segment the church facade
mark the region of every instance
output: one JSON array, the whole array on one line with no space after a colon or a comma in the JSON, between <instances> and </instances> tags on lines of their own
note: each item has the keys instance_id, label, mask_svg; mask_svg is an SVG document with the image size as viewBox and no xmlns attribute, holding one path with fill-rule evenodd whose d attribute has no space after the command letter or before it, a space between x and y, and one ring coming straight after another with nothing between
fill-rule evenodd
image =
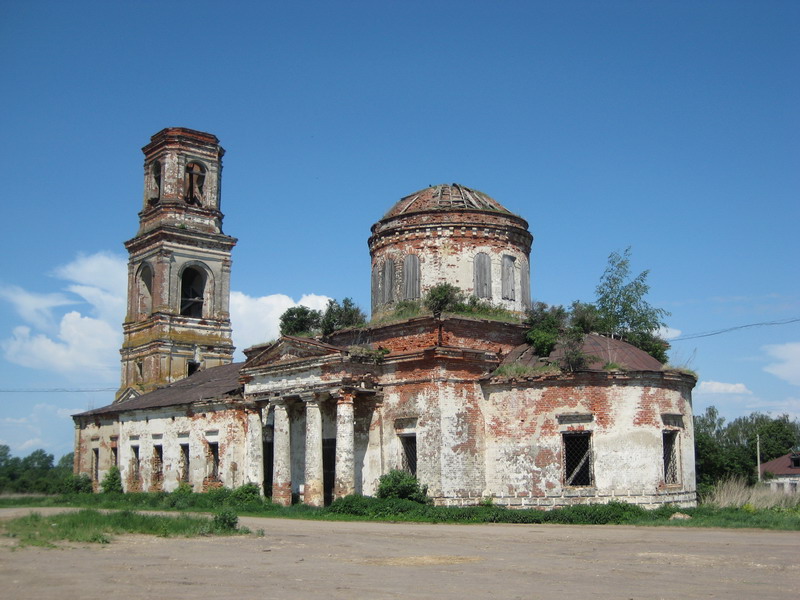
<instances>
[{"instance_id":1,"label":"church facade","mask_svg":"<svg viewBox=\"0 0 800 600\"><path fill-rule=\"evenodd\" d=\"M532 239L527 222L484 193L457 184L433 186L400 199L373 227L370 238L372 321L368 326L338 331L324 338L287 337L245 350L245 363L234 363L228 307L231 250L237 241L223 233L219 200L223 151L214 135L172 127L156 134L145 148L145 194L137 236L125 244L129 252L128 310L124 326L121 387L113 404L75 415L75 468L99 483L110 466L119 466L125 490L173 490L183 482L198 491L221 485L232 487L254 482L278 504L301 501L318 507L351 493L374 495L380 476L398 467L415 474L438 505L468 505L487 500L510 507L555 507L578 503L620 500L651 507L666 503L694 506L695 488L691 395L695 377L664 368L656 359L623 342L595 335L586 335L583 351L592 357L588 369L570 373L536 367L558 359L559 348L549 357L536 357L524 342L525 329L521 324L451 315L392 318L398 304L417 301L433 286L447 282L469 295L522 316L530 304L530 254Z\"/></svg>"}]
</instances>

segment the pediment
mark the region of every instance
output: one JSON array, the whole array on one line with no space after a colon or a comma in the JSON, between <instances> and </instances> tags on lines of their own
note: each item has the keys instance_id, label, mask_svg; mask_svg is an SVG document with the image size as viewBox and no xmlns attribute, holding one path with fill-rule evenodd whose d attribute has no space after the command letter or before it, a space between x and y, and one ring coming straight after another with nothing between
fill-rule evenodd
<instances>
[{"instance_id":1,"label":"pediment","mask_svg":"<svg viewBox=\"0 0 800 600\"><path fill-rule=\"evenodd\" d=\"M278 365L285 363L300 362L306 360L312 360L340 354L344 349L311 339L284 336L255 356L248 360L244 366L245 369L256 367Z\"/></svg>"},{"instance_id":2,"label":"pediment","mask_svg":"<svg viewBox=\"0 0 800 600\"><path fill-rule=\"evenodd\" d=\"M132 399L137 397L141 395L141 392L131 387L129 387L115 400L115 404L124 402Z\"/></svg>"}]
</instances>

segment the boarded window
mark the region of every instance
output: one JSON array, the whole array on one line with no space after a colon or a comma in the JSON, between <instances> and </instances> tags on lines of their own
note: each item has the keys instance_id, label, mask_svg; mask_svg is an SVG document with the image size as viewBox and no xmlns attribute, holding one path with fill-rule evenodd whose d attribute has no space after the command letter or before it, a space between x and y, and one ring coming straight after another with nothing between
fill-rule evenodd
<instances>
[{"instance_id":1,"label":"boarded window","mask_svg":"<svg viewBox=\"0 0 800 600\"><path fill-rule=\"evenodd\" d=\"M474 293L479 298L491 298L491 261L488 254L482 252L475 255L474 263Z\"/></svg>"},{"instance_id":2,"label":"boarded window","mask_svg":"<svg viewBox=\"0 0 800 600\"><path fill-rule=\"evenodd\" d=\"M373 313L381 303L380 286L381 273L379 265L375 264L372 270L371 287L372 309Z\"/></svg>"},{"instance_id":3,"label":"boarded window","mask_svg":"<svg viewBox=\"0 0 800 600\"><path fill-rule=\"evenodd\" d=\"M416 476L417 470L417 444L416 435L404 435L400 437L403 453L403 468L412 475Z\"/></svg>"},{"instance_id":4,"label":"boarded window","mask_svg":"<svg viewBox=\"0 0 800 600\"><path fill-rule=\"evenodd\" d=\"M189 267L183 271L181 279L181 298L180 315L195 318L202 318L203 314L203 310L205 286L205 276L203 272L195 268Z\"/></svg>"},{"instance_id":5,"label":"boarded window","mask_svg":"<svg viewBox=\"0 0 800 600\"><path fill-rule=\"evenodd\" d=\"M564 481L564 486L593 486L592 461L591 432L579 432L575 433L562 433L563 443Z\"/></svg>"},{"instance_id":6,"label":"boarded window","mask_svg":"<svg viewBox=\"0 0 800 600\"><path fill-rule=\"evenodd\" d=\"M181 464L180 481L188 483L190 480L190 457L189 444L180 444L181 454Z\"/></svg>"},{"instance_id":7,"label":"boarded window","mask_svg":"<svg viewBox=\"0 0 800 600\"><path fill-rule=\"evenodd\" d=\"M502 259L502 298L508 300L515 300L515 257L508 255L504 255Z\"/></svg>"},{"instance_id":8,"label":"boarded window","mask_svg":"<svg viewBox=\"0 0 800 600\"><path fill-rule=\"evenodd\" d=\"M416 255L410 254L404 258L403 269L403 299L408 300L418 299L420 296L420 279L419 260Z\"/></svg>"},{"instance_id":9,"label":"boarded window","mask_svg":"<svg viewBox=\"0 0 800 600\"><path fill-rule=\"evenodd\" d=\"M204 204L205 169L200 163L192 162L186 165L184 184L184 198L187 203L200 205Z\"/></svg>"},{"instance_id":10,"label":"boarded window","mask_svg":"<svg viewBox=\"0 0 800 600\"><path fill-rule=\"evenodd\" d=\"M678 447L677 443L678 435L677 431L671 430L663 432L663 454L664 482L667 484L675 484L679 482L678 472Z\"/></svg>"},{"instance_id":11,"label":"boarded window","mask_svg":"<svg viewBox=\"0 0 800 600\"><path fill-rule=\"evenodd\" d=\"M393 302L395 297L394 293L395 281L395 265L393 260L386 260L383 265L382 282L382 303L387 304Z\"/></svg>"},{"instance_id":12,"label":"boarded window","mask_svg":"<svg viewBox=\"0 0 800 600\"><path fill-rule=\"evenodd\" d=\"M218 442L208 442L208 475L209 479L216 480L219 478L219 447Z\"/></svg>"},{"instance_id":13,"label":"boarded window","mask_svg":"<svg viewBox=\"0 0 800 600\"><path fill-rule=\"evenodd\" d=\"M531 304L530 281L530 266L527 260L521 264L521 279L520 290L523 308L530 308Z\"/></svg>"}]
</instances>

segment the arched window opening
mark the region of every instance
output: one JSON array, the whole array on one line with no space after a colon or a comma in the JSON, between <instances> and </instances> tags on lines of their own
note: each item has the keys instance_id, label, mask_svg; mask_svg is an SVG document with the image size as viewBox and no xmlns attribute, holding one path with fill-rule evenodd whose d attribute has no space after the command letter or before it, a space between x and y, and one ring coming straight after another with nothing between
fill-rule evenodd
<instances>
[{"instance_id":1,"label":"arched window opening","mask_svg":"<svg viewBox=\"0 0 800 600\"><path fill-rule=\"evenodd\" d=\"M394 294L395 280L395 265L393 260L386 260L383 265L382 288L382 300L383 304L387 304L393 302L395 298Z\"/></svg>"},{"instance_id":2,"label":"arched window opening","mask_svg":"<svg viewBox=\"0 0 800 600\"><path fill-rule=\"evenodd\" d=\"M200 163L192 162L187 164L185 173L184 186L184 199L189 204L194 204L203 205L205 201L204 195L205 173L204 167Z\"/></svg>"},{"instance_id":3,"label":"arched window opening","mask_svg":"<svg viewBox=\"0 0 800 600\"><path fill-rule=\"evenodd\" d=\"M419 259L416 255L410 254L404 258L403 269L403 300L410 300L418 299L420 296L420 280Z\"/></svg>"},{"instance_id":4,"label":"arched window opening","mask_svg":"<svg viewBox=\"0 0 800 600\"><path fill-rule=\"evenodd\" d=\"M184 270L181 279L181 296L180 315L195 318L202 318L203 314L203 309L205 286L205 275L199 270L191 267Z\"/></svg>"},{"instance_id":5,"label":"arched window opening","mask_svg":"<svg viewBox=\"0 0 800 600\"><path fill-rule=\"evenodd\" d=\"M150 191L148 201L150 205L155 205L160 201L161 193L161 185L162 169L160 161L154 161L151 166L150 179Z\"/></svg>"},{"instance_id":6,"label":"arched window opening","mask_svg":"<svg viewBox=\"0 0 800 600\"><path fill-rule=\"evenodd\" d=\"M474 261L474 294L479 298L491 298L491 261L488 254L481 252L476 255Z\"/></svg>"},{"instance_id":7,"label":"arched window opening","mask_svg":"<svg viewBox=\"0 0 800 600\"><path fill-rule=\"evenodd\" d=\"M515 300L515 257L508 255L504 255L502 258L502 298L506 300Z\"/></svg>"},{"instance_id":8,"label":"arched window opening","mask_svg":"<svg viewBox=\"0 0 800 600\"><path fill-rule=\"evenodd\" d=\"M139 316L149 316L152 312L152 296L153 274L152 270L149 265L145 265L140 269L139 278L137 289L138 297L138 304L137 309Z\"/></svg>"}]
</instances>

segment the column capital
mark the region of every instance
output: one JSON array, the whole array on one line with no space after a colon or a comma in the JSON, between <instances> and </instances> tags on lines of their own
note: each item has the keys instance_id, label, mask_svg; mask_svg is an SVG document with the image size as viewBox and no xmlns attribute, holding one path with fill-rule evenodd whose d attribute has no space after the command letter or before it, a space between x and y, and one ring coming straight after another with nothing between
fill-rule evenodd
<instances>
[{"instance_id":1,"label":"column capital","mask_svg":"<svg viewBox=\"0 0 800 600\"><path fill-rule=\"evenodd\" d=\"M356 395L354 391L350 390L340 389L337 398L337 404L353 404L355 399Z\"/></svg>"}]
</instances>

